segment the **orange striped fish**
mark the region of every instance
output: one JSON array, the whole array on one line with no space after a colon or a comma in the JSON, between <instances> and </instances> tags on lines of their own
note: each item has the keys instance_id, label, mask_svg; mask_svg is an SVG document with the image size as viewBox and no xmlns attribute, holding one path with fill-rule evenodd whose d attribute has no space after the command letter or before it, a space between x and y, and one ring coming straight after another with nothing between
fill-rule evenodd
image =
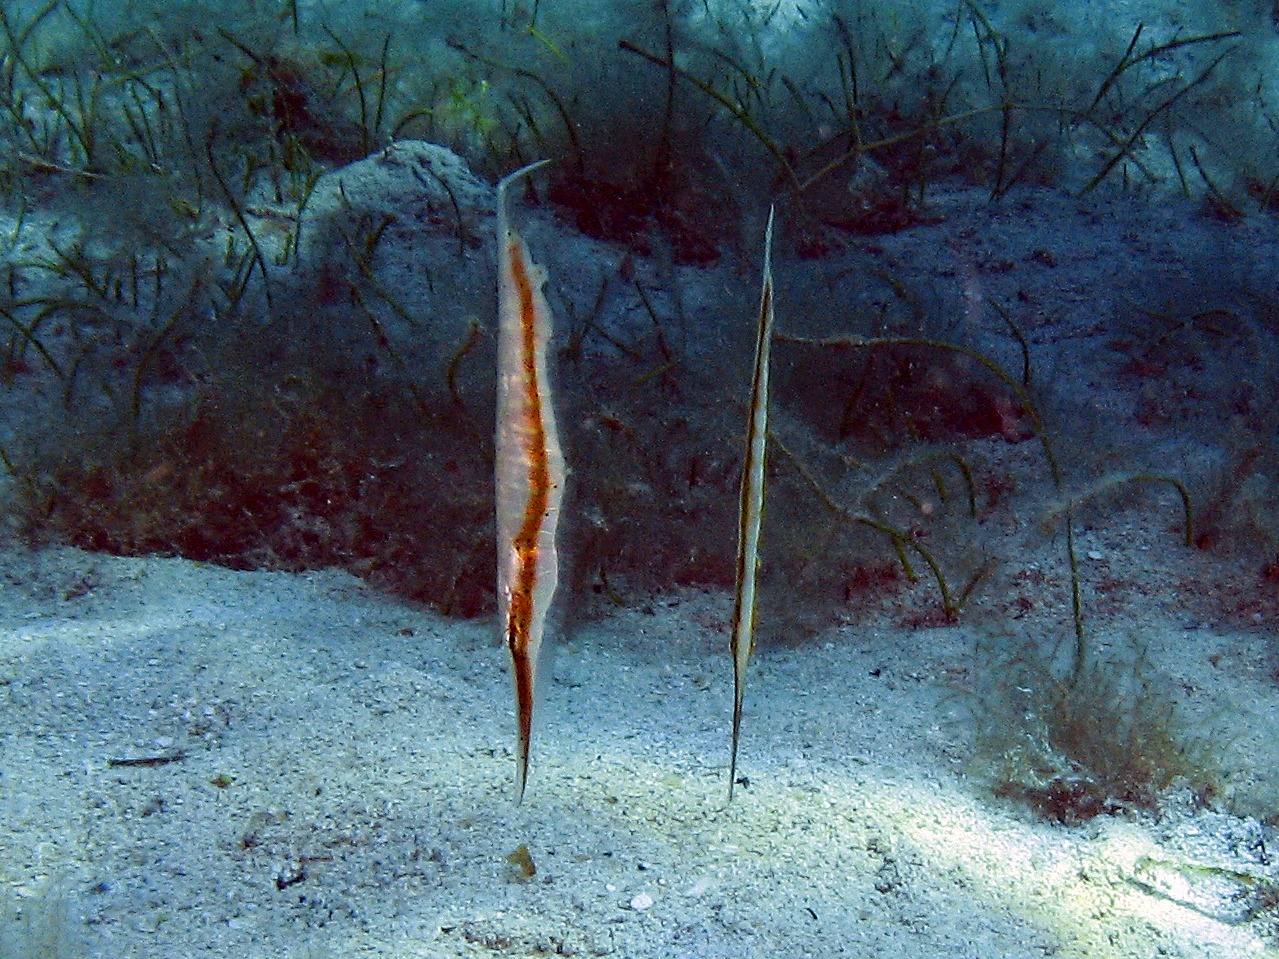
<instances>
[{"instance_id":1,"label":"orange striped fish","mask_svg":"<svg viewBox=\"0 0 1279 959\"><path fill-rule=\"evenodd\" d=\"M764 503L770 356L774 313L771 253L774 217L774 210L771 206L765 235L763 276L751 397L739 511L739 537L731 645L735 671L735 689L729 783L729 802L733 799L743 708L747 667L754 648L754 635L759 547Z\"/></svg>"},{"instance_id":2,"label":"orange striped fish","mask_svg":"<svg viewBox=\"0 0 1279 959\"><path fill-rule=\"evenodd\" d=\"M499 261L499 305L495 479L498 564L497 585L503 637L510 653L515 683L517 715L517 802L523 799L528 772L537 664L547 616L558 582L556 531L567 474L553 408L547 369L547 351L553 321L543 290L547 274L532 261L524 241L507 220L507 194L511 184L550 161L546 160L523 167L500 181L497 190Z\"/></svg>"}]
</instances>

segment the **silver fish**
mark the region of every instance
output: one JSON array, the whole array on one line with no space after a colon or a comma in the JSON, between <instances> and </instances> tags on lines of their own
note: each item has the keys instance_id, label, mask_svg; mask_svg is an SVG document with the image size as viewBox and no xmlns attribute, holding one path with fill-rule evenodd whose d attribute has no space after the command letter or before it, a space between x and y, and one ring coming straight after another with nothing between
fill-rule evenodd
<instances>
[{"instance_id":1,"label":"silver fish","mask_svg":"<svg viewBox=\"0 0 1279 959\"><path fill-rule=\"evenodd\" d=\"M771 270L771 251L775 210L770 206L764 244L763 278L749 416L739 509L739 533L731 644L735 670L735 688L729 785L729 801L733 799L744 699L747 667L754 648L754 632L756 613L756 588L762 518L764 505L770 358L774 311L773 282Z\"/></svg>"}]
</instances>

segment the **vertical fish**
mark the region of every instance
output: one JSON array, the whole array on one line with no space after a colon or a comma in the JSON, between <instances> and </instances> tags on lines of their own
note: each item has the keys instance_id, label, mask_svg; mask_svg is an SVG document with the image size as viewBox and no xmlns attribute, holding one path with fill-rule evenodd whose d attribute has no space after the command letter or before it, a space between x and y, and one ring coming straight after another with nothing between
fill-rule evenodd
<instances>
[{"instance_id":1,"label":"vertical fish","mask_svg":"<svg viewBox=\"0 0 1279 959\"><path fill-rule=\"evenodd\" d=\"M543 290L547 274L532 261L524 241L507 220L507 194L511 184L550 161L543 161L519 169L499 182L497 190L499 265L499 303L495 479L498 564L497 589L503 636L510 653L515 684L517 717L517 801L522 800L527 780L538 656L548 613L558 582L556 532L566 478L547 370L547 351L553 322Z\"/></svg>"},{"instance_id":2,"label":"vertical fish","mask_svg":"<svg viewBox=\"0 0 1279 959\"><path fill-rule=\"evenodd\" d=\"M739 511L739 535L731 644L735 670L734 703L729 785L729 802L733 797L748 663L754 647L756 589L762 516L764 504L770 357L774 310L771 259L774 211L771 206L765 235L762 288Z\"/></svg>"}]
</instances>

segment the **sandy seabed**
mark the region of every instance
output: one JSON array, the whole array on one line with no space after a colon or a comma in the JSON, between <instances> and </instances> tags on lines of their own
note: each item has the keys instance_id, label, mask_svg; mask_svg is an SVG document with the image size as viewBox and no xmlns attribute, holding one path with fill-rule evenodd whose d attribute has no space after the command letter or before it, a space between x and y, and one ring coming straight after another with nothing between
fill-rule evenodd
<instances>
[{"instance_id":1,"label":"sandy seabed","mask_svg":"<svg viewBox=\"0 0 1279 959\"><path fill-rule=\"evenodd\" d=\"M902 632L890 619L831 630L799 647L762 649L753 664L740 772L748 779L731 805L725 803L731 672L724 638L729 596L686 592L581 628L558 645L538 718L532 778L524 804L514 804L511 688L492 622L452 622L378 594L344 573L243 573L172 559L117 559L58 549L2 554L0 694L5 709L0 758L0 878L8 894L0 953L139 957L589 955L644 957L1234 957L1279 955L1275 912L1257 899L1278 877L1260 822L1171 800L1159 815L1100 817L1076 828L1040 822L969 775L970 731L955 704L974 653L966 626ZM1261 671L1267 655L1260 637L1189 628L1150 611L1145 628L1166 640L1150 655L1208 702L1239 701L1243 753L1273 757L1277 692Z\"/></svg>"}]
</instances>

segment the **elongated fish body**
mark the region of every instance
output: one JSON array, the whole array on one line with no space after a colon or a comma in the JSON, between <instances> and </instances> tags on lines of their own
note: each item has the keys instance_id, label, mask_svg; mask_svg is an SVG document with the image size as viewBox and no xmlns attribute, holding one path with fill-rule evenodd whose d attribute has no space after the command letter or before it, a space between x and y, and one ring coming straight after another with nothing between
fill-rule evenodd
<instances>
[{"instance_id":1,"label":"elongated fish body","mask_svg":"<svg viewBox=\"0 0 1279 959\"><path fill-rule=\"evenodd\" d=\"M729 789L729 801L733 799L743 708L747 668L754 648L754 636L759 548L764 503L770 358L774 312L771 256L774 210L770 207L765 239L762 288L750 406L741 489L736 580L731 642L735 674Z\"/></svg>"},{"instance_id":2,"label":"elongated fish body","mask_svg":"<svg viewBox=\"0 0 1279 959\"><path fill-rule=\"evenodd\" d=\"M496 482L497 592L504 641L510 651L515 685L517 718L517 801L522 800L527 782L537 664L548 613L558 582L556 532L565 484L565 465L552 403L547 367L547 350L552 331L552 318L543 291L546 273L533 263L523 240L507 219L507 193L512 183L548 162L543 161L525 167L504 178L498 185L499 303L495 478Z\"/></svg>"}]
</instances>

